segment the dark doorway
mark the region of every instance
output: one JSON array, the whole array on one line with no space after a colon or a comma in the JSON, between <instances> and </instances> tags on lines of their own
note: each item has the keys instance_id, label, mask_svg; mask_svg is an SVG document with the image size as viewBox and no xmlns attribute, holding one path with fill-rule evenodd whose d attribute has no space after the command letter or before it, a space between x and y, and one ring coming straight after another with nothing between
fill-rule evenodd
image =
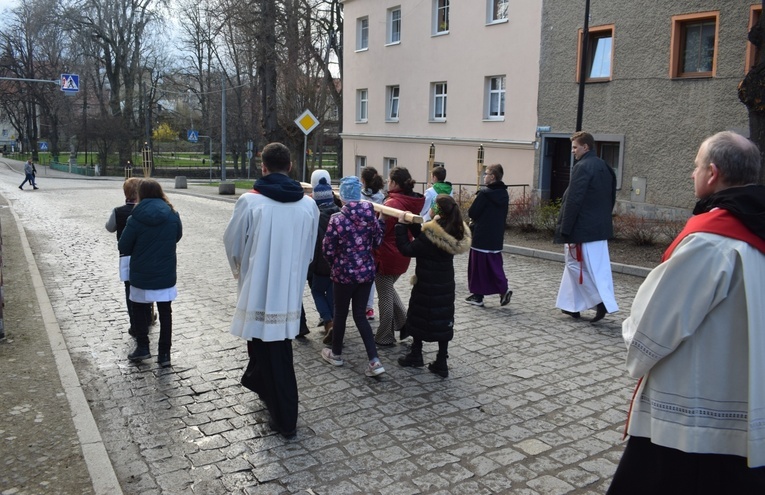
<instances>
[{"instance_id":1,"label":"dark doorway","mask_svg":"<svg viewBox=\"0 0 765 495\"><path fill-rule=\"evenodd\" d=\"M569 183L571 172L571 142L569 138L549 138L546 143L549 149L551 170L550 195L551 200L561 199Z\"/></svg>"}]
</instances>

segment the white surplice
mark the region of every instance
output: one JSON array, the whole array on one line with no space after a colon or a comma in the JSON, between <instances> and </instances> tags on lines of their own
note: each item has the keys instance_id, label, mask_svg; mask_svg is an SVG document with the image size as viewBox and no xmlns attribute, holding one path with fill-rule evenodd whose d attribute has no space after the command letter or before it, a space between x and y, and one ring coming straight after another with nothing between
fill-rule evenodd
<instances>
[{"instance_id":1,"label":"white surplice","mask_svg":"<svg viewBox=\"0 0 765 495\"><path fill-rule=\"evenodd\" d=\"M619 309L615 299L613 282L607 241L603 240L579 244L564 244L565 258L565 265L556 303L556 307L563 310L573 312L580 312L593 308L602 301L608 313L615 313ZM581 251L581 260L577 260L577 245Z\"/></svg>"}]
</instances>

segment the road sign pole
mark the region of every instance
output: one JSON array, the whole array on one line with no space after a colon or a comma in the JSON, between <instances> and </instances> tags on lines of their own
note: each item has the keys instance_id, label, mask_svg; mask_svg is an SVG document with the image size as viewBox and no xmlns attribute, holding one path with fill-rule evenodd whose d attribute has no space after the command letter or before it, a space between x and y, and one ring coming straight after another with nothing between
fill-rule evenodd
<instances>
[{"instance_id":1,"label":"road sign pole","mask_svg":"<svg viewBox=\"0 0 765 495\"><path fill-rule=\"evenodd\" d=\"M303 164L302 181L305 182L306 180L306 173L307 151L307 134L304 134L304 138L303 159Z\"/></svg>"}]
</instances>

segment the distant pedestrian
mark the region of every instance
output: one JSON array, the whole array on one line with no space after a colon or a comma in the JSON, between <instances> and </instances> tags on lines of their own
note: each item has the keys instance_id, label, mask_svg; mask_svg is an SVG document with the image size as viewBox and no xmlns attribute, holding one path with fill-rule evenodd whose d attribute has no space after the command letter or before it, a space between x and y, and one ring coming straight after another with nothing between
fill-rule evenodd
<instances>
[{"instance_id":1,"label":"distant pedestrian","mask_svg":"<svg viewBox=\"0 0 765 495\"><path fill-rule=\"evenodd\" d=\"M341 200L345 203L340 212L333 215L330 219L323 242L323 252L331 267L331 276L334 288L335 316L330 349L322 349L321 355L324 360L335 366L343 366L342 351L349 305L355 323L363 340L368 359L368 365L364 372L368 376L373 377L386 372L378 356L373 333L365 313L365 309L372 283L375 277L375 265L373 251L382 241L382 230L377 220L372 203L361 200L361 183L356 176L342 178L340 185Z\"/></svg>"},{"instance_id":2,"label":"distant pedestrian","mask_svg":"<svg viewBox=\"0 0 765 495\"><path fill-rule=\"evenodd\" d=\"M438 342L438 352L436 360L427 366L430 371L444 378L448 376L448 343L454 336L455 289L454 256L468 252L471 244L471 234L454 199L446 194L438 194L431 210L433 219L422 225L399 223L395 226L397 245L403 255L417 260L406 321L406 331L413 339L410 352L397 360L402 367L420 367L424 365L423 354L423 342ZM408 239L411 232L413 240Z\"/></svg>"},{"instance_id":3,"label":"distant pedestrian","mask_svg":"<svg viewBox=\"0 0 765 495\"><path fill-rule=\"evenodd\" d=\"M362 185L361 200L368 201L377 204L383 204L385 199L383 178L380 176L375 168L370 166L362 168L360 177ZM366 310L366 316L368 320L375 320L375 315L374 306L375 286L373 282L370 292Z\"/></svg>"},{"instance_id":4,"label":"distant pedestrian","mask_svg":"<svg viewBox=\"0 0 765 495\"><path fill-rule=\"evenodd\" d=\"M378 346L394 346L396 342L395 331L403 331L406 320L406 308L395 289L394 285L400 276L407 271L410 263L410 258L403 256L396 246L395 226L398 221L397 217L380 215L380 221L384 223L383 241L376 253L377 271L375 282L378 295L379 318L380 320L375 339ZM421 212L424 201L423 195L413 191L415 182L406 168L402 167L395 167L389 172L388 196L383 205L416 214Z\"/></svg>"},{"instance_id":5,"label":"distant pedestrian","mask_svg":"<svg viewBox=\"0 0 765 495\"><path fill-rule=\"evenodd\" d=\"M289 149L281 143L270 143L262 150L261 179L256 180L252 191L239 196L223 238L227 257L234 276L238 280L236 308L230 330L232 334L248 341L247 347L250 360L242 380L243 385L256 392L269 411L271 428L287 438L295 437L298 411L298 392L293 361L292 340L299 334L301 309L308 268L314 252L319 216L319 211L315 201L304 194L302 186L287 175L292 167Z\"/></svg>"},{"instance_id":6,"label":"distant pedestrian","mask_svg":"<svg viewBox=\"0 0 765 495\"><path fill-rule=\"evenodd\" d=\"M615 298L608 246L608 239L613 236L612 213L615 204L616 186L616 177L612 168L595 153L593 135L581 131L571 135L572 149L576 162L572 170L569 186L564 193L554 237L554 243L564 244L565 265L556 304L563 313L575 318L580 318L580 312L592 308L596 308L596 314L590 322L597 322L607 314L619 310Z\"/></svg>"},{"instance_id":7,"label":"distant pedestrian","mask_svg":"<svg viewBox=\"0 0 765 495\"><path fill-rule=\"evenodd\" d=\"M445 168L441 166L436 166L431 172L431 179L433 183L425 192L425 200L423 208L420 214L425 222L432 220L430 216L430 211L438 194L446 194L453 197L453 192L452 183L445 181L447 173Z\"/></svg>"},{"instance_id":8,"label":"distant pedestrian","mask_svg":"<svg viewBox=\"0 0 765 495\"><path fill-rule=\"evenodd\" d=\"M484 295L500 294L500 306L506 306L510 301L513 291L509 289L508 280L504 271L502 251L504 244L504 236L509 205L509 194L503 180L503 167L499 164L488 165L484 178L485 187L480 189L468 211L468 216L472 223L472 244L468 264L468 288L472 294L464 301L475 306L484 307Z\"/></svg>"},{"instance_id":9,"label":"distant pedestrian","mask_svg":"<svg viewBox=\"0 0 765 495\"><path fill-rule=\"evenodd\" d=\"M323 322L325 336L323 342L330 345L332 339L332 334L334 314L334 296L333 283L330 277L331 273L331 266L322 253L322 244L331 216L341 211L334 203L334 192L323 176L313 190L312 196L319 209L319 219L314 254L308 269L311 292L316 308Z\"/></svg>"},{"instance_id":10,"label":"distant pedestrian","mask_svg":"<svg viewBox=\"0 0 765 495\"><path fill-rule=\"evenodd\" d=\"M113 209L110 216L105 225L106 230L115 234L118 242L123 232L134 207L138 200L138 186L141 180L137 178L129 178L123 182L123 191L125 198L125 203L122 205ZM128 331L129 335L134 336L133 325L133 305L130 298L129 266L131 257L121 252L120 251L119 268L120 280L124 282L126 305L130 326Z\"/></svg>"},{"instance_id":11,"label":"distant pedestrian","mask_svg":"<svg viewBox=\"0 0 765 495\"><path fill-rule=\"evenodd\" d=\"M25 180L20 184L19 189L23 190L24 184L28 183L33 186L33 189L39 189L36 185L36 168L31 158L27 160L24 166Z\"/></svg>"},{"instance_id":12,"label":"distant pedestrian","mask_svg":"<svg viewBox=\"0 0 765 495\"><path fill-rule=\"evenodd\" d=\"M651 271L635 295L630 316L623 322L622 331L627 348L626 365L630 376L640 379L632 398L627 428L630 437L607 494L617 495L663 494L765 494L765 333L765 284L765 187L757 184L762 164L758 147L743 136L727 131L710 136L699 147L692 176L697 199L693 216L664 254L661 264Z\"/></svg>"},{"instance_id":13,"label":"distant pedestrian","mask_svg":"<svg viewBox=\"0 0 765 495\"><path fill-rule=\"evenodd\" d=\"M172 315L171 302L177 298L177 265L176 246L182 236L182 223L178 213L165 195L160 184L152 179L141 179L138 185L138 202L135 206L118 241L119 252L131 257L129 269L130 299L133 304L133 331L137 346L128 356L129 360L138 362L151 357L148 332L152 319L152 304L156 302L159 314L160 332L158 346L158 364L163 367L171 365L170 351L172 346Z\"/></svg>"}]
</instances>

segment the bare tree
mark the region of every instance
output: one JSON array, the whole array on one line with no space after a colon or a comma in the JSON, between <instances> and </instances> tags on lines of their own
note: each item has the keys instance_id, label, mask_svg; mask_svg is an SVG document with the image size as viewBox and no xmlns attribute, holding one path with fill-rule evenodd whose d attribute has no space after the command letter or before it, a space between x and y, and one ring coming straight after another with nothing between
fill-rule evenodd
<instances>
[{"instance_id":1,"label":"bare tree","mask_svg":"<svg viewBox=\"0 0 765 495\"><path fill-rule=\"evenodd\" d=\"M95 51L89 55L98 61L99 70L102 70L108 83L108 106L111 116L120 118L122 122L120 128L130 130L129 134L119 134L118 148L121 162L125 162L131 158L131 140L125 136L137 137L141 128L135 108L140 80L146 69L142 62L142 52L150 24L159 22L159 15L157 9L165 5L159 0L75 0L66 11L65 20L70 31L75 31L90 37Z\"/></svg>"},{"instance_id":2,"label":"bare tree","mask_svg":"<svg viewBox=\"0 0 765 495\"><path fill-rule=\"evenodd\" d=\"M765 20L761 15L758 22L753 26L748 35L748 39L755 47L756 61L738 87L738 97L747 107L749 115L750 139L759 146L761 157L765 164L765 59L762 55L762 49L765 42ZM760 173L760 184L765 184L765 166ZM765 11L765 0L761 3Z\"/></svg>"}]
</instances>

